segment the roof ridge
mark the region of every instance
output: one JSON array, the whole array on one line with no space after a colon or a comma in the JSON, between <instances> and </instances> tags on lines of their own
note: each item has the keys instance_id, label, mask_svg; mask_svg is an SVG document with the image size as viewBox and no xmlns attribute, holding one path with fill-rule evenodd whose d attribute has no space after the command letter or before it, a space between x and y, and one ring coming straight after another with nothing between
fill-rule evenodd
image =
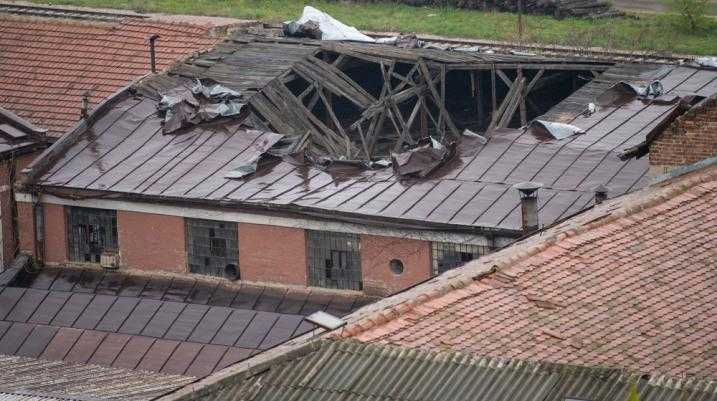
<instances>
[{"instance_id":1,"label":"roof ridge","mask_svg":"<svg viewBox=\"0 0 717 401\"><path fill-rule=\"evenodd\" d=\"M547 231L545 229L519 242L510 245L483 259L479 259L463 267L436 277L426 282L437 281L435 287L426 289L419 295L371 312L373 308L380 308L382 301L367 306L368 310L362 315L356 316L356 320L329 335L339 337L352 337L389 322L416 310L420 306L437 299L453 291L463 290L480 279L495 273L506 273L507 268L542 252L554 245L567 239L576 237L582 234L659 205L687 192L695 192L704 193L717 191L717 187L713 188L704 188L701 184L717 179L717 168L708 168L677 177L633 193L615 198L603 204L600 209L605 209L608 213L589 220L575 227L567 228L531 244L525 242L534 240ZM519 245L525 244L525 249L511 255L501 255L500 253ZM451 302L457 302L467 297L473 296L474 292L465 292ZM612 212L610 207L617 202L621 202L620 208ZM645 192L649 193L658 192L655 196L640 198ZM421 287L420 283L402 294L408 294L414 289ZM633 203L630 198L637 198ZM394 296L402 297L400 293ZM392 301L390 296L386 301ZM350 314L346 319L352 319Z\"/></svg>"}]
</instances>

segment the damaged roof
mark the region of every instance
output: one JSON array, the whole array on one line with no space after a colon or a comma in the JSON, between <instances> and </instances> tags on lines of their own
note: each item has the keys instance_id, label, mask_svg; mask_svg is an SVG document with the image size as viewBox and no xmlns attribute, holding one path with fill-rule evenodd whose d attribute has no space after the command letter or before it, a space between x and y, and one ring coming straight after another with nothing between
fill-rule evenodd
<instances>
[{"instance_id":1,"label":"damaged roof","mask_svg":"<svg viewBox=\"0 0 717 401\"><path fill-rule=\"evenodd\" d=\"M28 121L1 107L0 108L0 159L16 156L27 153L46 148L51 143L46 136L46 130L41 128L37 127Z\"/></svg>"},{"instance_id":2,"label":"damaged roof","mask_svg":"<svg viewBox=\"0 0 717 401\"><path fill-rule=\"evenodd\" d=\"M142 16L114 15L101 12L103 18L97 18L98 13L42 7L5 5L0 11L0 79L0 104L22 117L48 130L49 135L59 136L72 127L80 118L81 96L88 90L91 107L134 80L150 72L148 36L155 34L160 35L156 42L157 68L161 69L195 52L209 48L222 39L221 33L232 25L225 19L219 19L221 26L207 18L198 23L185 20L177 22Z\"/></svg>"},{"instance_id":3,"label":"damaged roof","mask_svg":"<svg viewBox=\"0 0 717 401\"><path fill-rule=\"evenodd\" d=\"M717 164L710 165L604 203L554 227L408 290L368 306L347 317L349 324L332 335L353 338L366 343L391 344L413 349L466 351L482 356L621 368L651 374L666 374L674 377L717 378L717 361L714 357L717 329L716 297L713 285L717 279L714 267L717 233Z\"/></svg>"},{"instance_id":4,"label":"damaged roof","mask_svg":"<svg viewBox=\"0 0 717 401\"><path fill-rule=\"evenodd\" d=\"M191 398L199 401L222 400L293 400L297 401L324 400L328 401L389 400L462 401L466 400L517 401L615 400L629 400L632 382L636 383L640 401L704 401L717 399L714 382L662 377L645 377L621 370L484 357L447 350L419 350L380 344L366 344L351 340L321 340L310 344L297 352L271 360L259 369L249 370L237 375L229 385L203 388Z\"/></svg>"},{"instance_id":5,"label":"damaged roof","mask_svg":"<svg viewBox=\"0 0 717 401\"><path fill-rule=\"evenodd\" d=\"M314 328L303 316L322 310L341 317L371 300L360 295L337 294L319 290L266 287L179 276L152 275L112 272L96 269L46 267L33 274L21 272L0 289L0 356L0 368L4 362L17 364L18 370L0 369L0 391L25 388L27 377L33 371L21 367L26 365L48 372L67 367L67 375L57 379L54 388L48 384L44 394L60 393L70 395L83 390L98 398L146 399L149 392L158 395L257 354ZM107 376L126 377L134 390L122 392L123 382L111 387L106 386ZM73 390L78 375L93 377L86 386ZM43 391L43 387L38 385L28 389Z\"/></svg>"},{"instance_id":6,"label":"damaged roof","mask_svg":"<svg viewBox=\"0 0 717 401\"><path fill-rule=\"evenodd\" d=\"M261 210L267 209L365 222L370 218L383 223L430 228L500 232L517 237L522 232L518 191L512 185L530 180L544 184L539 193L540 222L544 227L592 205L594 186L608 186L611 198L647 185L647 159L622 159L624 150L644 142L648 134L674 119L684 103L636 99L599 108L594 114L586 115L582 112L601 93L619 81L642 82L652 78L660 78L666 95L717 94L717 71L670 65L615 65L543 115L540 119L571 124L585 133L547 142L522 129L497 129L485 143L464 137L458 145L456 158L424 179L397 176L391 169L331 169L287 157L264 166L255 174L240 179L226 178L226 174L258 158L265 146L260 145L276 135L265 131L267 127L232 119L192 126L180 135L162 135L162 117L156 112L160 93L179 84L192 85L192 78L210 78L239 92L254 106L260 90L289 76L289 68L317 52L317 41L234 34L233 39L219 44L214 50L170 68L170 72L148 78L113 99L107 111L93 117L92 132L79 132L56 147L64 150L55 161L49 156L47 169L34 180L45 191L103 191L125 198L200 202L210 206L230 206ZM422 57L473 59L477 65L489 66L501 58L537 62L562 63L569 60L522 56L453 54L461 52L423 49ZM406 57L415 50L375 45L338 44L325 45L368 53L390 52L392 57ZM44 168L35 166L32 175Z\"/></svg>"}]
</instances>

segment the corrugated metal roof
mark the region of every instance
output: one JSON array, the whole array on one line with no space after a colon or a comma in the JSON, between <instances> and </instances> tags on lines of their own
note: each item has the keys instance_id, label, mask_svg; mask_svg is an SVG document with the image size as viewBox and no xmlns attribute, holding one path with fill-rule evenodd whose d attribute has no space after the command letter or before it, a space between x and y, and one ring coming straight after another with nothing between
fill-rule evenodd
<instances>
[{"instance_id":1,"label":"corrugated metal roof","mask_svg":"<svg viewBox=\"0 0 717 401\"><path fill-rule=\"evenodd\" d=\"M717 388L714 382L657 378L649 379L620 370L478 357L470 354L442 351L426 351L386 345L365 344L353 341L336 341L324 340L314 344L318 349L292 360L272 364L266 369L233 385L216 390L202 389L206 395L197 398L202 401L217 400L294 400L328 401L339 400L390 400L455 401L472 400L495 401L563 401L568 398L583 400L626 400L631 381L637 380L641 401L704 401L717 399Z\"/></svg>"},{"instance_id":2,"label":"corrugated metal roof","mask_svg":"<svg viewBox=\"0 0 717 401\"><path fill-rule=\"evenodd\" d=\"M24 119L5 109L0 106L0 158L4 158L14 154L18 154L25 153L47 147L49 144L45 137L46 130L37 127Z\"/></svg>"},{"instance_id":3,"label":"corrugated metal roof","mask_svg":"<svg viewBox=\"0 0 717 401\"><path fill-rule=\"evenodd\" d=\"M76 399L81 400L94 399L117 400L149 400L192 382L194 378L175 375L168 375L139 371L103 367L95 365L61 362L14 356L0 356L0 395L0 399L29 401L53 399ZM27 394L37 394L35 397Z\"/></svg>"}]
</instances>

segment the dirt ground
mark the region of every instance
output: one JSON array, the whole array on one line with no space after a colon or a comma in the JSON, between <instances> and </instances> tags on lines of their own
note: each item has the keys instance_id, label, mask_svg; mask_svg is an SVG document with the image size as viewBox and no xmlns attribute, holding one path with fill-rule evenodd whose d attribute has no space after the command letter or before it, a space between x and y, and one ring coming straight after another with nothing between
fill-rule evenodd
<instances>
[{"instance_id":1,"label":"dirt ground","mask_svg":"<svg viewBox=\"0 0 717 401\"><path fill-rule=\"evenodd\" d=\"M669 10L668 1L662 0L613 0L614 5L619 9L627 11L650 12L665 12ZM711 0L708 9L708 14L717 15L717 0Z\"/></svg>"}]
</instances>

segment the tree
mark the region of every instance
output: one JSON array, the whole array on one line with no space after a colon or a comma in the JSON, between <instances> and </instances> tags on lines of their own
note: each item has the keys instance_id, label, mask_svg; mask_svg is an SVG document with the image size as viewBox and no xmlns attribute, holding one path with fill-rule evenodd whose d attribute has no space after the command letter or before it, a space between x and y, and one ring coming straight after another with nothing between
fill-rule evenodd
<instances>
[{"instance_id":1,"label":"tree","mask_svg":"<svg viewBox=\"0 0 717 401\"><path fill-rule=\"evenodd\" d=\"M709 0L671 0L671 8L680 15L682 19L692 32L699 30L705 20L706 9L708 5Z\"/></svg>"}]
</instances>

